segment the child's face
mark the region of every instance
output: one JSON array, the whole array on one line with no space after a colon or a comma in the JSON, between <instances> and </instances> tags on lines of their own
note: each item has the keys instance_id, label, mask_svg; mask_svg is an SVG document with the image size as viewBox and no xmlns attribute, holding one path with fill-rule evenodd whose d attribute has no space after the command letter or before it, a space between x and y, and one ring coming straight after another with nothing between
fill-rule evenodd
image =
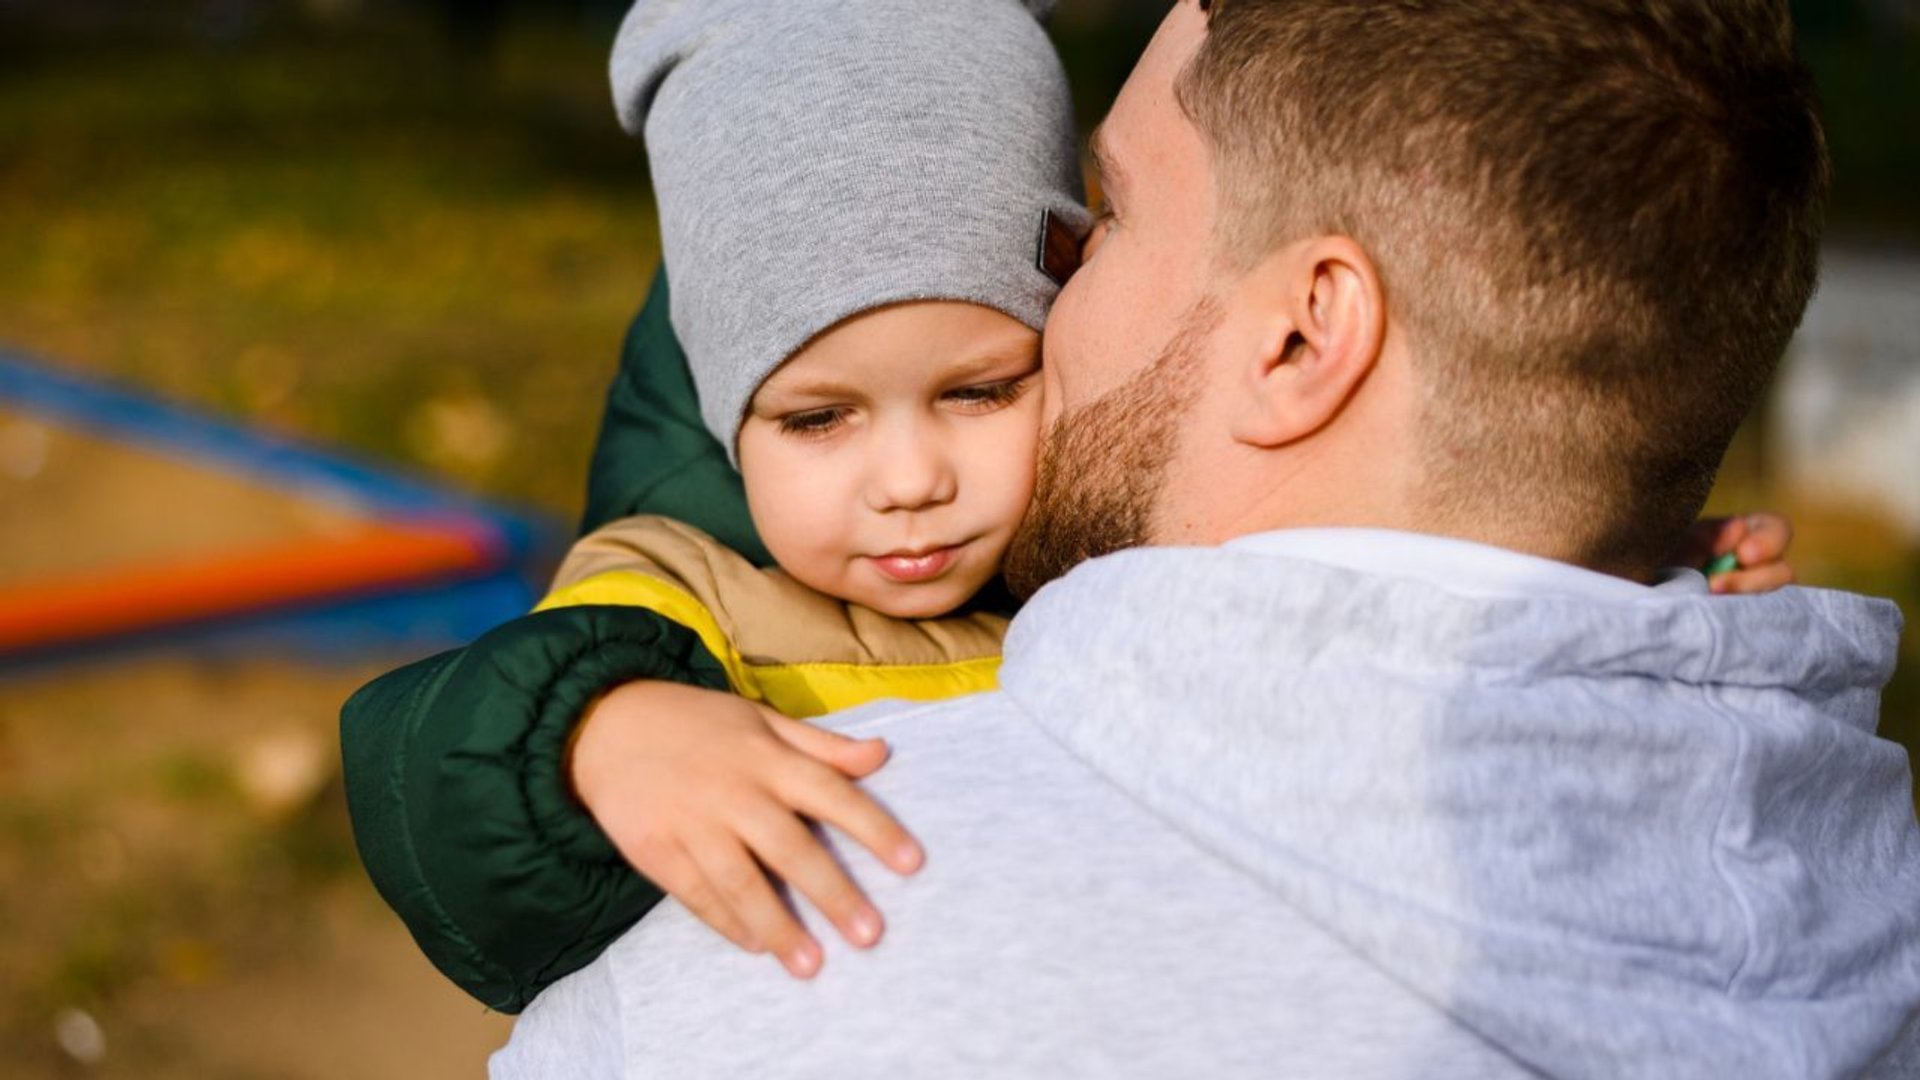
<instances>
[{"instance_id":1,"label":"child's face","mask_svg":"<svg viewBox=\"0 0 1920 1080\"><path fill-rule=\"evenodd\" d=\"M788 573L814 589L898 617L929 618L955 609L993 578L1032 493L1040 411L1038 333L996 310L961 302L913 302L870 311L833 327L788 360L757 390L739 434L738 453L752 517L769 550Z\"/></svg>"}]
</instances>

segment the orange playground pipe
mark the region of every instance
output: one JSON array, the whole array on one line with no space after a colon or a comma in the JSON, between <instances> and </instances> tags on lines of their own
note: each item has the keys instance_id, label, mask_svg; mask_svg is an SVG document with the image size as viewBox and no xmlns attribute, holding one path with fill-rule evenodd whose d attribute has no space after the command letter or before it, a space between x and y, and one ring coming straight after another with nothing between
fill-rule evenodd
<instances>
[{"instance_id":1,"label":"orange playground pipe","mask_svg":"<svg viewBox=\"0 0 1920 1080\"><path fill-rule=\"evenodd\" d=\"M346 537L305 540L257 550L185 562L147 565L0 589L0 654L152 629L168 625L211 620L476 571L496 562L487 542L462 530L411 528L374 525Z\"/></svg>"}]
</instances>

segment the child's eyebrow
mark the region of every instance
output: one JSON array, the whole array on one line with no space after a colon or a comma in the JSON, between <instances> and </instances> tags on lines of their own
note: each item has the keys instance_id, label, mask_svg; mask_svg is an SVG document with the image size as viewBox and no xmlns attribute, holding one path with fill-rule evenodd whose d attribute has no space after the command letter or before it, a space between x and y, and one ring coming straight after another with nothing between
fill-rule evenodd
<instances>
[{"instance_id":1,"label":"child's eyebrow","mask_svg":"<svg viewBox=\"0 0 1920 1080\"><path fill-rule=\"evenodd\" d=\"M997 376L1008 367L1020 366L1024 375L1028 368L1037 367L1039 358L1038 345L1023 343L994 346L970 355L955 365L948 374L948 381L961 382L992 374Z\"/></svg>"},{"instance_id":2,"label":"child's eyebrow","mask_svg":"<svg viewBox=\"0 0 1920 1080\"><path fill-rule=\"evenodd\" d=\"M829 380L780 380L777 375L763 383L762 390L779 397L794 399L856 399L864 397L864 393L851 384Z\"/></svg>"},{"instance_id":3,"label":"child's eyebrow","mask_svg":"<svg viewBox=\"0 0 1920 1080\"><path fill-rule=\"evenodd\" d=\"M941 373L943 383L959 384L989 376L1000 378L1025 376L1038 366L1039 354L1037 344L996 344L966 356ZM830 378L811 379L805 378L783 379L777 374L763 384L762 390L777 398L793 401L840 400L854 401L865 400L871 388L864 389L849 382ZM1018 374L1006 375L1006 368L1020 368Z\"/></svg>"}]
</instances>

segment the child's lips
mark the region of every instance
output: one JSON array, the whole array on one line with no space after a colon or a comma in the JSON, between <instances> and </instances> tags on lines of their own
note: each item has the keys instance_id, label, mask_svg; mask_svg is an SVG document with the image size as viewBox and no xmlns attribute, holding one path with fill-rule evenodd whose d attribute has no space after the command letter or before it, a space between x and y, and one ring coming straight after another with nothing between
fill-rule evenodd
<instances>
[{"instance_id":1,"label":"child's lips","mask_svg":"<svg viewBox=\"0 0 1920 1080\"><path fill-rule=\"evenodd\" d=\"M884 576L903 584L921 583L938 577L947 571L958 558L962 545L953 545L916 553L898 552L871 557L875 566Z\"/></svg>"}]
</instances>

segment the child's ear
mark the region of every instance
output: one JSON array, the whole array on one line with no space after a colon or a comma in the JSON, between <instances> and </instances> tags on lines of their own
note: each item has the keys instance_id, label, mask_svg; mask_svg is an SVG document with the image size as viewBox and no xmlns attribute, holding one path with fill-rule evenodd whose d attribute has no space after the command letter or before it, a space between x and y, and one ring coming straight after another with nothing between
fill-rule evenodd
<instances>
[{"instance_id":1,"label":"child's ear","mask_svg":"<svg viewBox=\"0 0 1920 1080\"><path fill-rule=\"evenodd\" d=\"M1363 249L1351 238L1336 236L1303 241L1274 253L1246 275L1239 287L1235 310L1245 313L1238 334L1244 401L1231 429L1235 440L1260 448L1277 448L1310 436L1332 422L1356 393L1377 361L1385 340L1385 304L1378 273Z\"/></svg>"}]
</instances>

